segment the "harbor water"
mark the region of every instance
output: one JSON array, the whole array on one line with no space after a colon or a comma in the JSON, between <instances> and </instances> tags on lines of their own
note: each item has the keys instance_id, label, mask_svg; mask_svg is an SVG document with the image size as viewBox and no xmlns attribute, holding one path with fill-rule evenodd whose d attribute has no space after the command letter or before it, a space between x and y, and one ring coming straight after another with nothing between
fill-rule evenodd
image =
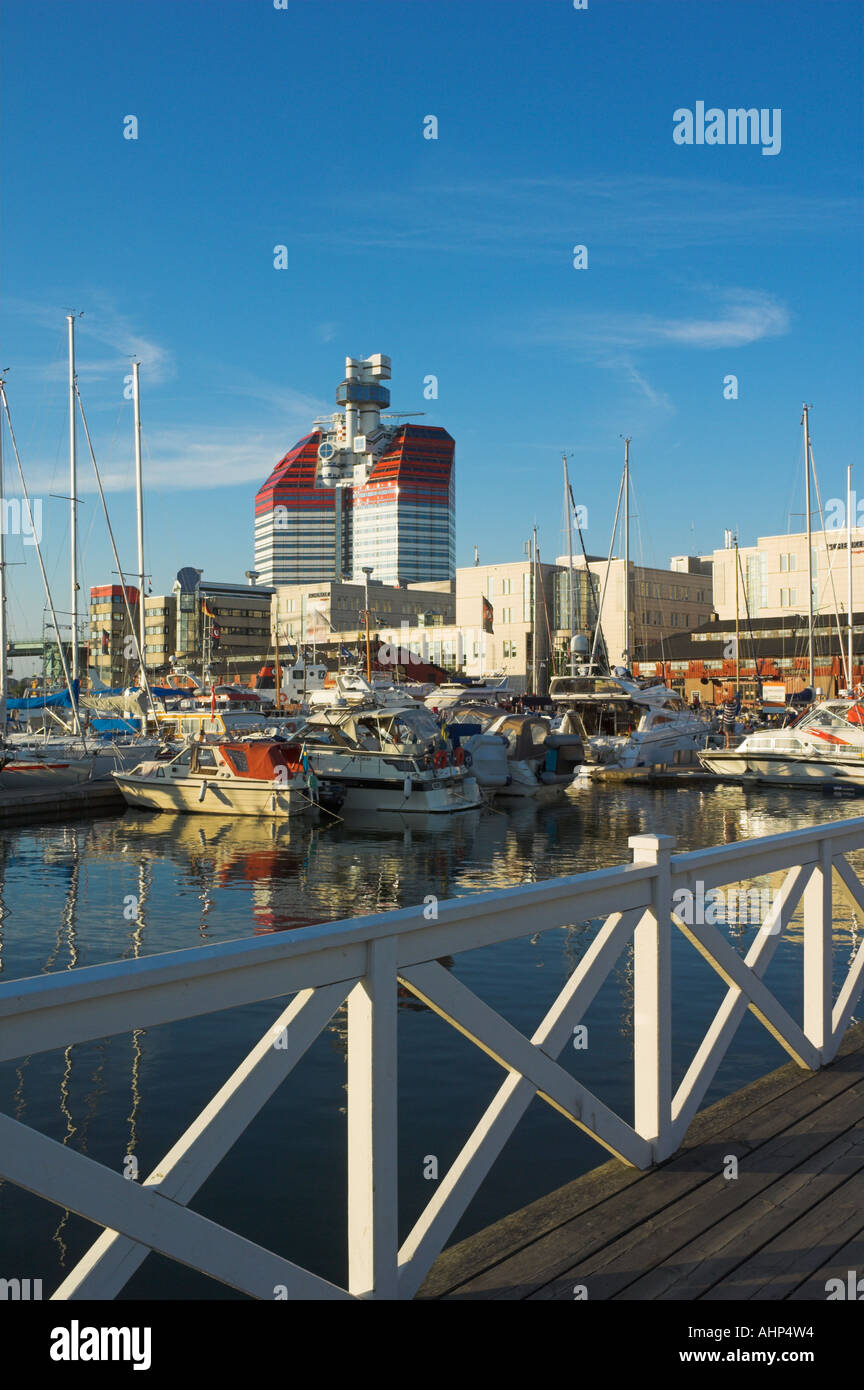
<instances>
[{"instance_id":1,"label":"harbor water","mask_svg":"<svg viewBox=\"0 0 864 1390\"><path fill-rule=\"evenodd\" d=\"M481 892L627 862L630 834L671 834L682 852L858 815L861 802L804 790L693 785L589 785L550 805L522 805L415 824L397 817L351 819L329 825L140 813L0 831L0 982L367 914ZM274 1001L79 1045L0 1065L0 1109L118 1172L149 1173L284 1008L284 1001ZM341 1010L192 1201L194 1210L340 1284L346 1279L346 1023ZM400 1237L404 1237L496 1092L504 1073L494 1062L407 993L399 1010ZM530 1035L581 958L601 923L574 921L571 927L456 956L444 964L504 1017ZM606 1160L606 1151L536 1098L454 1234L457 1240ZM99 1234L95 1226L8 1183L0 1183L0 1275L42 1279L46 1298ZM626 1119L632 1119L632 957L626 949L586 1015L586 1047L565 1049L561 1062ZM726 990L721 980L677 931L673 943L674 1083L680 1081ZM787 1054L748 1013L706 1099L707 1104L785 1062ZM237 1298L237 1293L152 1254L125 1288L122 1298ZM795 1018L801 1020L802 926L800 908L767 971L766 981ZM835 967L843 975L862 933L852 902L835 881ZM759 926L755 911L722 914L717 924L744 953ZM763 906L781 881L775 876L750 884Z\"/></svg>"}]
</instances>

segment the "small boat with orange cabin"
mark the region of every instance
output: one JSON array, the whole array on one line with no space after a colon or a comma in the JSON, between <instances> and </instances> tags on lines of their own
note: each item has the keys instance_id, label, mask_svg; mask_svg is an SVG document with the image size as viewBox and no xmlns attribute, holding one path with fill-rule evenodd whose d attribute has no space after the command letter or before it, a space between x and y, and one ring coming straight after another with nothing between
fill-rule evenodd
<instances>
[{"instance_id":1,"label":"small boat with orange cabin","mask_svg":"<svg viewBox=\"0 0 864 1390\"><path fill-rule=\"evenodd\" d=\"M166 812L255 816L282 818L312 812L318 807L318 783L304 769L300 745L278 740L257 739L202 743L194 742L174 757L143 762L132 770L112 774L128 806Z\"/></svg>"}]
</instances>

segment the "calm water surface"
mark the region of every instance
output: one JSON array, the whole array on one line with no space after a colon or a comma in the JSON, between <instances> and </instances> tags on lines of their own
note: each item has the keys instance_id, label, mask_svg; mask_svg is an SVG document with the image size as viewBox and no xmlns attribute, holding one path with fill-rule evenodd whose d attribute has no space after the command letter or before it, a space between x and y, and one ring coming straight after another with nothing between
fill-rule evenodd
<instances>
[{"instance_id":1,"label":"calm water surface","mask_svg":"<svg viewBox=\"0 0 864 1390\"><path fill-rule=\"evenodd\" d=\"M460 896L626 862L628 835L643 832L673 834L681 851L859 815L861 803L799 789L588 787L559 805L470 814L425 830L397 821L352 821L330 827L126 813L123 817L0 831L0 981L420 904L426 895ZM119 1172L133 1154L143 1177L155 1166L285 1006L279 1000L115 1037L0 1065L0 1109ZM195 1210L329 1278L345 1282L345 1017L340 1012L197 1195ZM399 1111L401 1235L405 1236L435 1187L423 1174L431 1154L444 1174L503 1079L498 1066L431 1012L407 997L400 1008ZM454 1235L456 1240L605 1160L607 1153L540 1100L534 1101ZM529 1035L579 961L600 924L588 922L462 955L452 963L456 975ZM99 1233L91 1224L7 1183L0 1183L0 1276L42 1278L47 1297ZM588 1050L566 1049L561 1062L628 1120L632 1119L632 957L625 951L587 1013ZM680 1081L725 991L720 979L677 932L673 944L674 1068ZM707 1104L788 1059L749 1013L707 1097ZM124 1298L234 1298L235 1293L153 1254L127 1286ZM767 982L800 1022L801 912L768 967ZM837 979L847 967L861 932L853 908L835 882ZM755 927L732 923L722 927L743 953L753 939ZM754 884L776 889L781 875ZM864 875L864 855L850 857Z\"/></svg>"}]
</instances>

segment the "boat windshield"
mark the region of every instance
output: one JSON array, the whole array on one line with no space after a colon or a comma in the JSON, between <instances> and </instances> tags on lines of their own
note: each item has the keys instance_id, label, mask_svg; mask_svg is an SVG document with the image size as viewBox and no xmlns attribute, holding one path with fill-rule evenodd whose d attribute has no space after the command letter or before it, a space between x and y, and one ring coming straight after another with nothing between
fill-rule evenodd
<instances>
[{"instance_id":1,"label":"boat windshield","mask_svg":"<svg viewBox=\"0 0 864 1390\"><path fill-rule=\"evenodd\" d=\"M835 729L841 728L845 730L854 727L858 731L862 725L849 716L859 711L857 706L850 708L844 705L833 704L818 706L805 715L797 725L798 728Z\"/></svg>"},{"instance_id":2,"label":"boat windshield","mask_svg":"<svg viewBox=\"0 0 864 1390\"><path fill-rule=\"evenodd\" d=\"M637 730L645 713L644 708L636 705L629 701L587 701L578 704L578 713L588 738L598 735L609 736L629 736Z\"/></svg>"},{"instance_id":3,"label":"boat windshield","mask_svg":"<svg viewBox=\"0 0 864 1390\"><path fill-rule=\"evenodd\" d=\"M550 698L555 699L576 696L596 696L609 695L620 696L624 693L619 682L615 679L602 677L567 677L553 677L550 686Z\"/></svg>"}]
</instances>

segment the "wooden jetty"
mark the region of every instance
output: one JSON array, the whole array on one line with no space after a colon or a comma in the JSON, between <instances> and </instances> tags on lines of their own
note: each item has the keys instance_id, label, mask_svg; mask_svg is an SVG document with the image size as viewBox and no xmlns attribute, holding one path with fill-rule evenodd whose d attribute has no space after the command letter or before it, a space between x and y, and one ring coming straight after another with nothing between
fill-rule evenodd
<instances>
[{"instance_id":1,"label":"wooden jetty","mask_svg":"<svg viewBox=\"0 0 864 1390\"><path fill-rule=\"evenodd\" d=\"M91 780L51 789L0 789L0 824L39 821L56 821L80 816L109 814L125 810L125 802L115 782L109 777Z\"/></svg>"},{"instance_id":2,"label":"wooden jetty","mask_svg":"<svg viewBox=\"0 0 864 1390\"><path fill-rule=\"evenodd\" d=\"M646 1173L613 1160L445 1251L434 1265L418 1297L493 1300L779 1300L826 1299L826 1281L838 1277L845 1287L849 1269L864 1273L864 1023L850 1029L834 1064L812 1075L789 1063L699 1114L678 1154Z\"/></svg>"}]
</instances>

